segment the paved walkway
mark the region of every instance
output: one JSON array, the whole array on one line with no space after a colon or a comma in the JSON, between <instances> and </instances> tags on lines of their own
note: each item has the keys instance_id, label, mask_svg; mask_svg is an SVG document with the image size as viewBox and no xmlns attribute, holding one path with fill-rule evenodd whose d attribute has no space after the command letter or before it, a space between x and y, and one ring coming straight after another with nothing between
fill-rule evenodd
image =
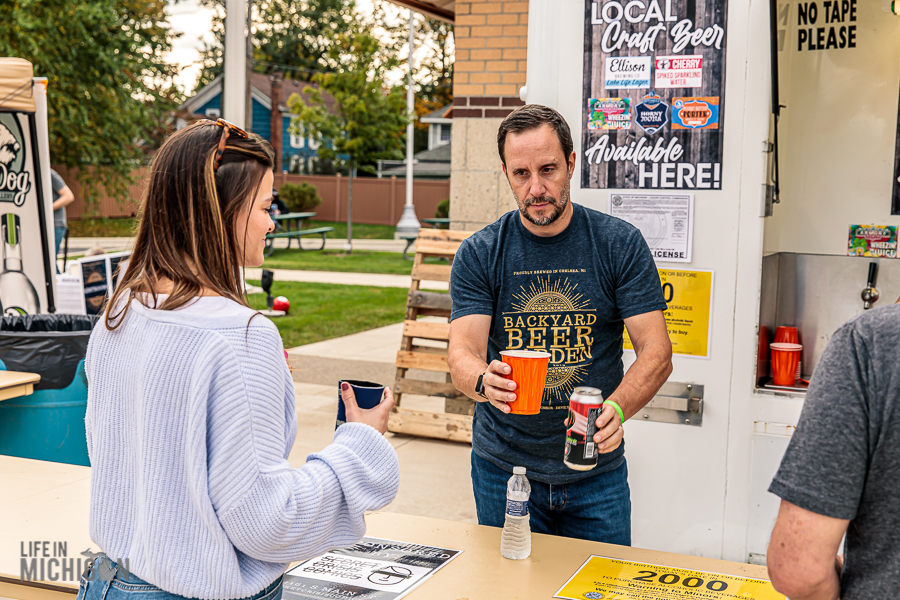
<instances>
[{"instance_id":1,"label":"paved walkway","mask_svg":"<svg viewBox=\"0 0 900 600\"><path fill-rule=\"evenodd\" d=\"M343 378L370 380L392 385L396 370L394 364L402 335L402 324L394 324L288 350L297 392L298 436L289 459L293 466L302 466L307 455L322 448L331 441L337 409L337 381ZM475 523L477 519L470 476L471 445L388 433L387 438L397 451L402 473L399 495L383 510L421 516L437 516L444 519ZM435 412L443 412L443 399L404 394L403 406L408 409ZM438 341L428 345L441 345ZM418 372L423 377L429 374Z\"/></svg>"},{"instance_id":2,"label":"paved walkway","mask_svg":"<svg viewBox=\"0 0 900 600\"><path fill-rule=\"evenodd\" d=\"M108 238L87 238L69 237L69 255L83 254L88 249L99 246L108 252L125 250L133 245L133 238L126 237ZM354 239L353 244L354 250L360 250L394 252L403 252L407 242L403 240L367 239ZM301 240L304 249L318 249L321 244L321 237L314 236ZM325 249L332 250L343 250L347 239L327 239ZM276 248L287 248L288 239L275 239ZM297 240L291 240L291 248L296 248ZM414 251L415 245L413 245L410 251Z\"/></svg>"},{"instance_id":3,"label":"paved walkway","mask_svg":"<svg viewBox=\"0 0 900 600\"><path fill-rule=\"evenodd\" d=\"M326 283L346 285L356 285L378 287L409 288L411 284L411 276L367 273L353 273L322 271L278 269L272 269L275 282L282 281L317 283ZM448 290L448 284L444 282L423 281L421 285L422 289L437 290ZM245 277L250 280L260 280L262 269L246 268Z\"/></svg>"},{"instance_id":4,"label":"paved walkway","mask_svg":"<svg viewBox=\"0 0 900 600\"><path fill-rule=\"evenodd\" d=\"M470 457L472 448L469 444L387 433L386 438L395 449L399 460L401 476L399 492L395 500L380 511L441 518L454 521L478 523L470 474L471 468ZM288 460L293 467L302 467L310 453L317 452L332 442L337 410L337 378L327 385L295 383L298 424L298 434ZM351 371L344 376L353 376L355 372ZM408 398L404 395L404 405Z\"/></svg>"},{"instance_id":5,"label":"paved walkway","mask_svg":"<svg viewBox=\"0 0 900 600\"><path fill-rule=\"evenodd\" d=\"M355 273L285 269L272 269L276 281L319 283L380 287L409 288L411 284L411 276L370 273ZM69 254L81 254L91 248L99 246L108 252L119 251L129 248L133 243L133 238L69 238ZM354 249L359 250L403 252L406 242L402 240L354 240ZM422 289L447 291L449 285L441 282L423 282ZM261 269L245 269L245 278L257 281L261 276ZM345 240L327 240L326 249L342 250ZM311 240L304 240L304 247L319 247ZM286 247L286 240L279 239L275 241L278 247Z\"/></svg>"}]
</instances>

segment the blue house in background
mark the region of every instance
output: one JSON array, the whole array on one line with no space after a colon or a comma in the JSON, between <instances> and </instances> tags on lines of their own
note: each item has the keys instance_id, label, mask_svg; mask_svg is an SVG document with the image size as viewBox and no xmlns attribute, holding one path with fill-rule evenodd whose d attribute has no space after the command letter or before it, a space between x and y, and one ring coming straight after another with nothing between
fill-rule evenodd
<instances>
[{"instance_id":1,"label":"blue house in background","mask_svg":"<svg viewBox=\"0 0 900 600\"><path fill-rule=\"evenodd\" d=\"M280 78L280 74L269 75L258 73L251 73L252 120L250 130L268 141L272 145L280 159L280 170L292 173L307 174L313 172L318 158L318 143L305 136L293 135L289 132L290 116L287 106L288 99L295 93L310 101L308 94L302 94L306 86L318 87L311 83ZM223 82L221 75L198 91L179 108L196 118L216 119L221 116L221 103ZM331 110L335 101L329 94L323 94L324 104ZM182 118L177 125L180 129L189 123ZM273 124L280 122L280 128L276 127L273 134Z\"/></svg>"}]
</instances>

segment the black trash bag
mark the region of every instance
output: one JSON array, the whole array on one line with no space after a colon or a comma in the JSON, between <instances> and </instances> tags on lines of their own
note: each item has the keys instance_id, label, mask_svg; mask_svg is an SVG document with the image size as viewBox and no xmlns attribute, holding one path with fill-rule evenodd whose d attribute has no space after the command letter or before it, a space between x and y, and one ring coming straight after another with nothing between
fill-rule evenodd
<instances>
[{"instance_id":1,"label":"black trash bag","mask_svg":"<svg viewBox=\"0 0 900 600\"><path fill-rule=\"evenodd\" d=\"M60 314L40 314L32 315L3 317L0 321L0 358L8 370L38 373L42 380L34 386L34 390L63 389L72 384L78 364L85 356L90 334L100 316Z\"/></svg>"}]
</instances>

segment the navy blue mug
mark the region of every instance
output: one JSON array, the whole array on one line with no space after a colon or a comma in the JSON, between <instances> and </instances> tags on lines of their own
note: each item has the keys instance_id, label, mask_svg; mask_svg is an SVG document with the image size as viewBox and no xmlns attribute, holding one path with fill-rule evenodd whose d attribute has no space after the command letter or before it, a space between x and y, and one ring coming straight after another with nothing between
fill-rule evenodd
<instances>
[{"instance_id":1,"label":"navy blue mug","mask_svg":"<svg viewBox=\"0 0 900 600\"><path fill-rule=\"evenodd\" d=\"M353 388L357 404L361 409L370 409L380 404L384 394L385 386L374 382L355 380L340 380L338 391L339 396L336 428L346 421L345 407L342 396L341 385L346 382Z\"/></svg>"}]
</instances>

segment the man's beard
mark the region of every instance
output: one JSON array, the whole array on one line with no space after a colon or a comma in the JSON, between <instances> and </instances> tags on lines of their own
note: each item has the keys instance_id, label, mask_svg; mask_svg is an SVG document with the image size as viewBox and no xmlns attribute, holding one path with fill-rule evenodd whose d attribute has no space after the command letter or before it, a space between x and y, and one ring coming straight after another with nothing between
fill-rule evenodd
<instances>
[{"instance_id":1,"label":"man's beard","mask_svg":"<svg viewBox=\"0 0 900 600\"><path fill-rule=\"evenodd\" d=\"M515 193L513 194L521 215L530 222L537 226L542 227L547 226L555 222L563 213L569 201L570 191L570 183L567 178L558 200L548 195L544 195L538 198L531 197L526 199L524 203L519 200ZM542 217L534 217L526 210L530 205L548 203L556 209L549 215Z\"/></svg>"}]
</instances>

